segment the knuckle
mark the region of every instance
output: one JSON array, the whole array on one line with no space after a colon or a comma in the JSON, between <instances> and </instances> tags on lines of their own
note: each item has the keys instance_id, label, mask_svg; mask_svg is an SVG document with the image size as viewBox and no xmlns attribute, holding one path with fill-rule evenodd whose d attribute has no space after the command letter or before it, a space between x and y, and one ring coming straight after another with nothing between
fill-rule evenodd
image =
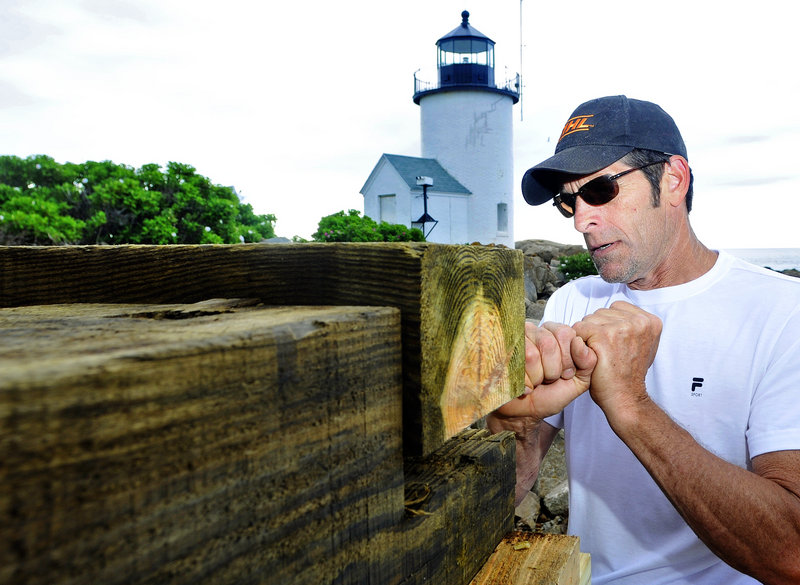
<instances>
[{"instance_id":1,"label":"knuckle","mask_svg":"<svg viewBox=\"0 0 800 585\"><path fill-rule=\"evenodd\" d=\"M551 333L546 335L540 335L537 341L540 353L546 354L559 351L559 345L555 337Z\"/></svg>"}]
</instances>

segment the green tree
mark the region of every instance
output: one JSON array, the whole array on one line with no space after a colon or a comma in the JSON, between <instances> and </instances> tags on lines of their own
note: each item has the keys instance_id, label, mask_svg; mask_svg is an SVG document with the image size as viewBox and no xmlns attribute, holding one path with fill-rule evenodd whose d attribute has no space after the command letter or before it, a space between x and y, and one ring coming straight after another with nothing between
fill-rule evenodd
<instances>
[{"instance_id":1,"label":"green tree","mask_svg":"<svg viewBox=\"0 0 800 585\"><path fill-rule=\"evenodd\" d=\"M186 164L170 162L164 170L157 164L147 164L138 169L109 161L59 164L45 154L23 158L0 155L0 244L90 244L103 243L174 244L257 242L274 236L275 215L256 215L249 204L242 203L233 189L213 184L209 179L196 173L196 168Z\"/></svg>"},{"instance_id":2,"label":"green tree","mask_svg":"<svg viewBox=\"0 0 800 585\"><path fill-rule=\"evenodd\" d=\"M359 211L352 209L346 212L341 211L322 218L318 225L318 229L312 236L312 240L320 242L369 242L392 241L425 241L422 231L416 228L410 228L401 224L390 224L386 222L377 223L367 215L362 217Z\"/></svg>"}]
</instances>

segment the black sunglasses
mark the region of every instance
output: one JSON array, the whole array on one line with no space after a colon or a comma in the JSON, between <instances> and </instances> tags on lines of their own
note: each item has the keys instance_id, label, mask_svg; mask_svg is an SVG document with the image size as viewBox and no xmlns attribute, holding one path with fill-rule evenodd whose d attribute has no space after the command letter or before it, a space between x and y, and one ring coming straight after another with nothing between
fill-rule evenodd
<instances>
[{"instance_id":1,"label":"black sunglasses","mask_svg":"<svg viewBox=\"0 0 800 585\"><path fill-rule=\"evenodd\" d=\"M588 205L599 206L608 203L618 195L619 187L616 181L625 175L654 165L668 163L669 159L653 162L612 175L603 175L588 182L574 193L559 193L555 195L553 205L567 218L574 217L576 200L579 195Z\"/></svg>"}]
</instances>

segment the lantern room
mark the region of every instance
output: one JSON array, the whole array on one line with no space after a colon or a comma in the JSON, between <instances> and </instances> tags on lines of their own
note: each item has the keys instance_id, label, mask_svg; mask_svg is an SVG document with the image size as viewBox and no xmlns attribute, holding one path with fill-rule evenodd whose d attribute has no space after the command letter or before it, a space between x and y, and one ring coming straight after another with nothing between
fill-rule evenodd
<instances>
[{"instance_id":1,"label":"lantern room","mask_svg":"<svg viewBox=\"0 0 800 585\"><path fill-rule=\"evenodd\" d=\"M471 26L468 21L469 17L469 11L463 11L461 25L437 41L439 82L440 86L455 85L484 85L494 86L494 42Z\"/></svg>"}]
</instances>

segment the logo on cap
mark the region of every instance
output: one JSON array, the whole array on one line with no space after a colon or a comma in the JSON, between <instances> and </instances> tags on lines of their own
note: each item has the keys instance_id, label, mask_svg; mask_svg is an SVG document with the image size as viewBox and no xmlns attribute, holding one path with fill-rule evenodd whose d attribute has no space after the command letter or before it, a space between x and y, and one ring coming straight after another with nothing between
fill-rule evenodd
<instances>
[{"instance_id":1,"label":"logo on cap","mask_svg":"<svg viewBox=\"0 0 800 585\"><path fill-rule=\"evenodd\" d=\"M585 123L595 115L584 115L582 116L576 116L569 119L565 125L560 137L559 141L568 135L577 132L587 131L594 127L594 125Z\"/></svg>"}]
</instances>

